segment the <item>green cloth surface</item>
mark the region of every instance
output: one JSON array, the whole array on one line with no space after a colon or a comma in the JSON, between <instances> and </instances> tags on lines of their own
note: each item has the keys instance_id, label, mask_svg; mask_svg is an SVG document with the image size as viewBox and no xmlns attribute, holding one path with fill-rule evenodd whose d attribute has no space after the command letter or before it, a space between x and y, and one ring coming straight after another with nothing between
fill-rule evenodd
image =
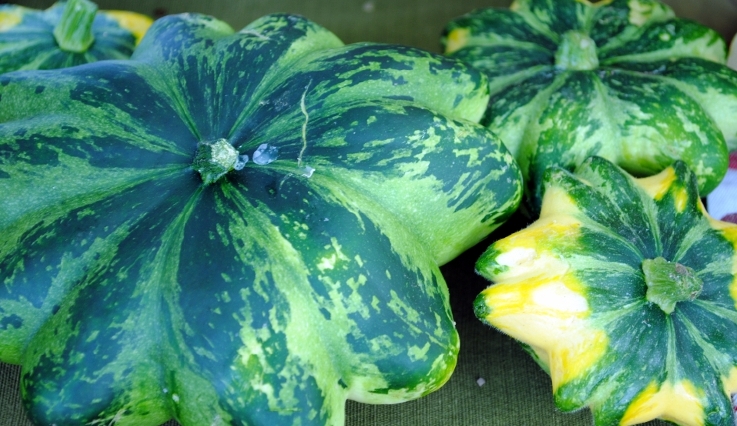
<instances>
[{"instance_id":1,"label":"green cloth surface","mask_svg":"<svg viewBox=\"0 0 737 426\"><path fill-rule=\"evenodd\" d=\"M451 378L440 390L416 400L394 405L369 405L349 401L346 408L346 426L587 426L594 423L588 409L572 413L563 413L556 410L553 401L550 378L515 341L479 321L473 314L472 301L490 283L474 273L474 265L476 260L491 242L525 225L524 219L517 215L482 242L442 268L450 291L453 314L462 343L457 367ZM18 383L20 375L19 366L0 363L0 426L31 426L24 416L21 404ZM665 426L666 422L654 421L645 424L649 426ZM169 422L165 426L177 426L177 422ZM477 382L480 378L486 382L482 385Z\"/></svg>"}]
</instances>

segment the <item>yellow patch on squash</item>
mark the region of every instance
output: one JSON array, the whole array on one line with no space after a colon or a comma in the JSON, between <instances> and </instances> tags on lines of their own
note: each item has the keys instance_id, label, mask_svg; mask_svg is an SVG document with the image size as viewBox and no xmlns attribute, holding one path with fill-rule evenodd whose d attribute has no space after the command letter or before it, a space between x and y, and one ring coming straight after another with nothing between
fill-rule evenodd
<instances>
[{"instance_id":1,"label":"yellow patch on squash","mask_svg":"<svg viewBox=\"0 0 737 426\"><path fill-rule=\"evenodd\" d=\"M549 358L549 370L554 392L562 385L587 374L589 369L606 354L609 344L609 339L606 333L602 330L582 328L579 332L567 334L566 340L558 342L558 347L551 351Z\"/></svg>"},{"instance_id":2,"label":"yellow patch on squash","mask_svg":"<svg viewBox=\"0 0 737 426\"><path fill-rule=\"evenodd\" d=\"M446 40L446 44L445 53L448 54L459 50L467 45L470 34L470 30L463 28L456 28L451 31L448 35Z\"/></svg>"},{"instance_id":3,"label":"yellow patch on squash","mask_svg":"<svg viewBox=\"0 0 737 426\"><path fill-rule=\"evenodd\" d=\"M496 275L493 281L510 283L524 281L531 279L558 276L565 274L570 268L569 264L550 252L552 248L562 249L576 242L581 224L569 217L563 218L541 219L527 228L497 242L493 245L500 253L495 260L497 264L508 267L507 270Z\"/></svg>"},{"instance_id":4,"label":"yellow patch on squash","mask_svg":"<svg viewBox=\"0 0 737 426\"><path fill-rule=\"evenodd\" d=\"M22 9L18 8L19 9L13 8L15 9L0 12L0 32L6 31L16 26L22 21L23 15Z\"/></svg>"},{"instance_id":5,"label":"yellow patch on squash","mask_svg":"<svg viewBox=\"0 0 737 426\"><path fill-rule=\"evenodd\" d=\"M721 231L724 238L731 242L737 250L737 224L730 222L725 221L721 221L710 216L706 216L709 220L711 228Z\"/></svg>"},{"instance_id":6,"label":"yellow patch on squash","mask_svg":"<svg viewBox=\"0 0 737 426\"><path fill-rule=\"evenodd\" d=\"M100 12L102 13L118 22L121 27L127 29L134 35L136 44L137 45L141 40L153 22L153 19L147 16L135 12L116 10L108 10Z\"/></svg>"},{"instance_id":7,"label":"yellow patch on squash","mask_svg":"<svg viewBox=\"0 0 737 426\"><path fill-rule=\"evenodd\" d=\"M495 284L482 292L484 302L491 308L485 319L488 323L508 335L530 346L536 353L540 361L548 367L554 390L563 384L585 375L589 369L606 354L609 342L605 331L589 327L586 322L591 313L583 288L572 276L561 276L556 279L548 277L532 277L523 282Z\"/></svg>"},{"instance_id":8,"label":"yellow patch on squash","mask_svg":"<svg viewBox=\"0 0 737 426\"><path fill-rule=\"evenodd\" d=\"M724 221L720 221L708 216L711 228L721 231L722 236L731 243L735 251L731 264L732 268L730 272L733 277L732 281L729 286L729 292L735 307L737 310L737 224ZM737 377L735 380L735 387L733 391L737 392Z\"/></svg>"},{"instance_id":9,"label":"yellow patch on squash","mask_svg":"<svg viewBox=\"0 0 737 426\"><path fill-rule=\"evenodd\" d=\"M688 192L685 188L681 187L674 192L675 211L679 213L682 213L688 205L689 200L689 196Z\"/></svg>"},{"instance_id":10,"label":"yellow patch on squash","mask_svg":"<svg viewBox=\"0 0 737 426\"><path fill-rule=\"evenodd\" d=\"M680 424L697 426L704 424L704 412L702 400L704 396L689 380L683 380L674 384L670 382L664 382L660 388L653 382L640 393L628 407L619 425L632 425L642 423L658 418Z\"/></svg>"},{"instance_id":11,"label":"yellow patch on squash","mask_svg":"<svg viewBox=\"0 0 737 426\"><path fill-rule=\"evenodd\" d=\"M553 280L549 277L533 277L523 282L511 284L507 283L501 283L491 286L482 292L485 302L492 309L486 319L495 325L497 321L509 316L523 315L534 317L544 317L552 320L558 325L554 328L564 332L577 320L588 316L590 312L587 300L574 283L573 285L565 283L572 280L562 277ZM524 325L522 330L514 331L515 336L526 331ZM546 345L539 345L530 341L529 343L541 346ZM515 324L509 326L516 329ZM531 339L522 339L526 341Z\"/></svg>"},{"instance_id":12,"label":"yellow patch on squash","mask_svg":"<svg viewBox=\"0 0 737 426\"><path fill-rule=\"evenodd\" d=\"M677 177L675 171L672 167L668 167L659 173L655 175L643 178L636 179L636 181L641 188L653 199L657 201L661 199L669 190Z\"/></svg>"},{"instance_id":13,"label":"yellow patch on squash","mask_svg":"<svg viewBox=\"0 0 737 426\"><path fill-rule=\"evenodd\" d=\"M574 243L580 231L581 222L576 218L581 211L575 201L565 189L552 185L546 188L539 218L527 227L507 237L497 241L494 245L497 250L504 253L509 252L516 248L530 248L539 251L547 251L552 248L559 249ZM520 265L515 263L515 267Z\"/></svg>"},{"instance_id":14,"label":"yellow patch on squash","mask_svg":"<svg viewBox=\"0 0 737 426\"><path fill-rule=\"evenodd\" d=\"M729 372L728 376L721 378L723 385L723 390L726 395L730 395L737 392L737 367L732 367Z\"/></svg>"},{"instance_id":15,"label":"yellow patch on squash","mask_svg":"<svg viewBox=\"0 0 737 426\"><path fill-rule=\"evenodd\" d=\"M552 185L545 188L545 196L544 196L541 207L540 218L544 218L550 216L572 216L580 212L577 204L575 201L566 190L560 187Z\"/></svg>"},{"instance_id":16,"label":"yellow patch on squash","mask_svg":"<svg viewBox=\"0 0 737 426\"><path fill-rule=\"evenodd\" d=\"M539 269L546 272L545 276L528 276L524 281L512 283L503 282L489 287L481 293L485 304L491 308L485 319L488 323L516 339L533 347L540 357L541 361L551 366L551 375L555 383L559 384L571 379L601 356L606 345L606 337L599 331L588 330L584 321L590 314L590 309L581 284L570 275L550 276L551 270L568 269L549 261L550 269ZM599 342L604 346L594 344L594 350L586 341Z\"/></svg>"}]
</instances>

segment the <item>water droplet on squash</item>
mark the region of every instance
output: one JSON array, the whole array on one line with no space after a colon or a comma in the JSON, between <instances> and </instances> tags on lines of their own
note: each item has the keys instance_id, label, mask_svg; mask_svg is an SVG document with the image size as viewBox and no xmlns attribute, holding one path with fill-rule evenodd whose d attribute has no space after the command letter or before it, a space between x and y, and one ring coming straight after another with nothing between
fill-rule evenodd
<instances>
[{"instance_id":1,"label":"water droplet on squash","mask_svg":"<svg viewBox=\"0 0 737 426\"><path fill-rule=\"evenodd\" d=\"M247 155L239 155L234 166L233 165L234 170L240 170L244 168L246 164L249 160L249 156Z\"/></svg>"},{"instance_id":2,"label":"water droplet on squash","mask_svg":"<svg viewBox=\"0 0 737 426\"><path fill-rule=\"evenodd\" d=\"M255 164L261 165L265 165L270 163L276 160L278 156L278 147L264 143L259 146L253 154L253 160Z\"/></svg>"}]
</instances>

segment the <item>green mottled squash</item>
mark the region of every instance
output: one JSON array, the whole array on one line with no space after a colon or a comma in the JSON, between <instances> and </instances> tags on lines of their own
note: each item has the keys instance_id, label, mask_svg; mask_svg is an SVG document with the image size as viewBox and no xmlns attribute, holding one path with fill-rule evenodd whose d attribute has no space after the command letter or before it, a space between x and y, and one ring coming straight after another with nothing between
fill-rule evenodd
<instances>
[{"instance_id":1,"label":"green mottled squash","mask_svg":"<svg viewBox=\"0 0 737 426\"><path fill-rule=\"evenodd\" d=\"M38 10L11 4L0 5L0 73L18 70L63 68L106 59L126 59L130 57L137 43L152 23L151 18L134 12L124 11L98 11L97 5L87 0L67 0L55 3L46 10Z\"/></svg>"},{"instance_id":2,"label":"green mottled squash","mask_svg":"<svg viewBox=\"0 0 737 426\"><path fill-rule=\"evenodd\" d=\"M652 177L636 179L602 157L591 157L573 173L555 166L546 173L540 218L526 228L494 242L477 261L477 272L493 282L474 302L477 317L518 340L551 376L556 405L565 412L590 406L596 425L633 425L657 418L683 425L734 425L731 395L737 388L737 225L709 218L699 198L696 175L680 160Z\"/></svg>"},{"instance_id":3,"label":"green mottled squash","mask_svg":"<svg viewBox=\"0 0 737 426\"><path fill-rule=\"evenodd\" d=\"M0 81L0 361L22 364L21 391L31 419L40 424L80 424L155 425L174 417L183 425L343 425L345 400L392 404L424 395L443 385L455 367L459 343L439 266L481 240L513 213L522 198L522 177L511 154L479 121L489 97L486 76L460 61L409 47L363 43L344 46L333 33L301 17L281 14L265 16L235 34L227 24L207 16L185 13L156 20L129 60L103 61L59 70L6 73Z\"/></svg>"},{"instance_id":4,"label":"green mottled squash","mask_svg":"<svg viewBox=\"0 0 737 426\"><path fill-rule=\"evenodd\" d=\"M725 66L726 44L717 32L691 21L677 18L669 7L654 0L605 0L594 3L584 0L515 0L509 8L482 9L453 20L445 27L443 41L446 54L466 61L485 71L490 80L491 99L483 123L498 134L518 161L527 182L529 203L536 212L539 207L542 176L548 166L557 165L571 170L591 155L603 156L636 176L649 176L662 170L676 160L683 160L696 174L701 195L705 196L722 180L728 166L728 151L737 148L737 73Z\"/></svg>"}]
</instances>

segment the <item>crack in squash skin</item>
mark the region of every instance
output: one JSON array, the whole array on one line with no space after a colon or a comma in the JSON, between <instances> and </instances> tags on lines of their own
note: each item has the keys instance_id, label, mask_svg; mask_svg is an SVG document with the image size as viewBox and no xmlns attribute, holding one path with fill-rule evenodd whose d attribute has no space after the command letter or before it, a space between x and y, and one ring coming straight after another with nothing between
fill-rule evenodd
<instances>
[{"instance_id":1,"label":"crack in squash skin","mask_svg":"<svg viewBox=\"0 0 737 426\"><path fill-rule=\"evenodd\" d=\"M477 261L477 272L494 283L475 300L475 313L481 320L520 341L551 377L556 405L565 412L590 407L597 425L630 425L658 418L689 426L733 424L731 393L737 392L737 258L737 225L710 218L701 203L694 173L680 161L656 175L638 180L602 157L591 157L573 172L554 167L546 174L541 216L527 228L493 243ZM681 265L704 282L700 294L678 301L670 314L648 300L643 261L658 258Z\"/></svg>"},{"instance_id":2,"label":"crack in squash skin","mask_svg":"<svg viewBox=\"0 0 737 426\"><path fill-rule=\"evenodd\" d=\"M440 266L489 234L518 207L522 194L521 174L513 158L493 133L478 123L489 97L486 76L460 61L408 47L365 43L345 46L333 33L301 17L284 14L267 15L236 33L222 21L195 13L164 17L153 24L130 60L101 62L53 71L30 71L0 75L0 360L22 364L22 394L31 419L41 424L107 422L123 425L157 425L173 417L185 426L237 424L264 425L342 425L346 398L372 403L393 403L420 397L442 386L455 367L459 346ZM215 159L215 168L201 165Z\"/></svg>"},{"instance_id":3,"label":"crack in squash skin","mask_svg":"<svg viewBox=\"0 0 737 426\"><path fill-rule=\"evenodd\" d=\"M500 136L520 164L527 183L526 203L533 214L539 211L543 176L548 166L558 166L572 170L592 154L606 158L638 177L656 174L676 160L684 160L696 174L701 195L706 196L723 178L728 166L728 151L737 150L737 72L725 66L726 44L715 31L686 19L678 19L668 6L652 0L615 0L595 3L577 0L515 0L510 8L480 9L447 23L442 40L447 55L466 61L482 69L489 76L491 97L483 123Z\"/></svg>"},{"instance_id":4,"label":"crack in squash skin","mask_svg":"<svg viewBox=\"0 0 737 426\"><path fill-rule=\"evenodd\" d=\"M53 32L61 20L66 2L61 1L44 10L39 10L11 4L0 5L0 74L18 70L48 70L69 67L102 60L121 59L128 59L154 20L149 17L138 13L126 11L99 11L95 14L91 29L94 40L90 46L79 52L66 51L60 48Z\"/></svg>"}]
</instances>

